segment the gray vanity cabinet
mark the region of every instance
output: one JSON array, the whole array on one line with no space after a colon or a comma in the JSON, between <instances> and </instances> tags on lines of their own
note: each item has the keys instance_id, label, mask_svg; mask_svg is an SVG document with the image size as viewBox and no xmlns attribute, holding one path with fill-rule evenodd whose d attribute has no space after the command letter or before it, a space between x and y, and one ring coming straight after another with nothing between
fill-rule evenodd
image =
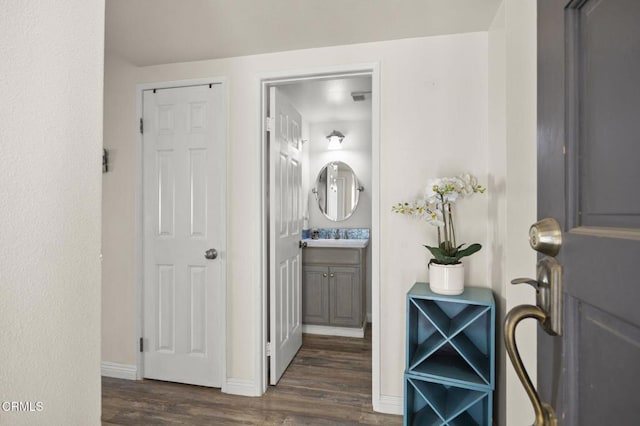
<instances>
[{"instance_id":1,"label":"gray vanity cabinet","mask_svg":"<svg viewBox=\"0 0 640 426\"><path fill-rule=\"evenodd\" d=\"M329 309L329 324L334 326L359 327L363 325L362 293L361 272L359 267L329 267L329 292L330 296Z\"/></svg>"},{"instance_id":2,"label":"gray vanity cabinet","mask_svg":"<svg viewBox=\"0 0 640 426\"><path fill-rule=\"evenodd\" d=\"M329 324L329 272L327 266L320 266L310 265L308 266L303 266L302 285L302 317L303 323L314 324Z\"/></svg>"},{"instance_id":3,"label":"gray vanity cabinet","mask_svg":"<svg viewBox=\"0 0 640 426\"><path fill-rule=\"evenodd\" d=\"M363 327L365 315L365 258L366 254L364 249L350 248L326 248L304 248L303 253L302 300L302 313L303 323L308 324L341 327Z\"/></svg>"}]
</instances>

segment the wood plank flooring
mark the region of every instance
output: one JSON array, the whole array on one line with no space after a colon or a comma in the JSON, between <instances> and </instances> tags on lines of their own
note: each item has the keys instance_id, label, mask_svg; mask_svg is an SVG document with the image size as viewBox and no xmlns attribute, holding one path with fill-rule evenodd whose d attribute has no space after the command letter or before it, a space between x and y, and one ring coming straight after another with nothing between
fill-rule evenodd
<instances>
[{"instance_id":1,"label":"wood plank flooring","mask_svg":"<svg viewBox=\"0 0 640 426\"><path fill-rule=\"evenodd\" d=\"M244 397L224 394L216 389L149 380L136 381L102 378L103 405L102 412L103 425L160 425L175 424L198 425L358 425L402 425L402 416L387 415L373 412L371 404L371 335L369 330L364 339L311 335L304 335L302 348L276 387L270 386L266 394L260 398Z\"/></svg>"}]
</instances>

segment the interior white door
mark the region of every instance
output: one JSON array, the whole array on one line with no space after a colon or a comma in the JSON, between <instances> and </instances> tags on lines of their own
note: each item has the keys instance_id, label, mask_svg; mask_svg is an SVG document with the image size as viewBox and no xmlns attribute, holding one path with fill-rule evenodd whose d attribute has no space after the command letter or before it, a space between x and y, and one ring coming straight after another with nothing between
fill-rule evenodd
<instances>
[{"instance_id":1,"label":"interior white door","mask_svg":"<svg viewBox=\"0 0 640 426\"><path fill-rule=\"evenodd\" d=\"M144 377L155 379L215 387L221 387L223 342L221 305L223 301L225 240L225 131L223 87L219 84L143 91L143 176L143 213L144 231L143 252L144 272L143 361ZM215 259L204 258L210 248L218 251Z\"/></svg>"},{"instance_id":2,"label":"interior white door","mask_svg":"<svg viewBox=\"0 0 640 426\"><path fill-rule=\"evenodd\" d=\"M301 116L281 92L275 87L271 87L269 95L269 114L272 125L269 134L270 170L269 183L270 205L270 338L271 345L270 364L270 383L275 386L301 346L302 342L301 309L301 250L299 246L303 221L301 203L302 196L301 149Z\"/></svg>"}]
</instances>

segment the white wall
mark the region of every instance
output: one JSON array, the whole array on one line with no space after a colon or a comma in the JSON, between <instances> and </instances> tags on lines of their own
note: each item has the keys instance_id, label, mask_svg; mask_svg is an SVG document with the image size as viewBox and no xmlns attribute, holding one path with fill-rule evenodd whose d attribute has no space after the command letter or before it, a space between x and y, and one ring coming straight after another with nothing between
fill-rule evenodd
<instances>
[{"instance_id":1,"label":"white wall","mask_svg":"<svg viewBox=\"0 0 640 426\"><path fill-rule=\"evenodd\" d=\"M506 271L509 255L506 250L507 228L507 167L506 114L506 52L504 3L499 8L488 33L489 59L489 106L488 125L489 143L488 168L490 172L488 180L489 216L495 218L489 230L489 248L490 262L493 266L490 272L490 281L493 287L496 304L496 385L494 396L494 419L501 425L505 425L506 406L505 399L508 392L506 385L506 365L509 361L504 349L503 328L503 319L505 314L507 277Z\"/></svg>"},{"instance_id":2,"label":"white wall","mask_svg":"<svg viewBox=\"0 0 640 426\"><path fill-rule=\"evenodd\" d=\"M536 218L536 2L523 2L519 0L504 0L489 31L489 169L491 173L489 188L490 204L489 215L496 218L490 231L493 261L492 280L497 297L499 318L499 329L497 351L498 388L496 394L498 405L497 421L501 425L531 424L534 420L531 404L506 355L502 333L502 324L504 316L512 307L524 303L535 304L535 293L529 288L509 285L509 281L515 277L535 277L536 253L528 247L528 229ZM535 384L536 370L536 322L524 321L518 327L517 342L527 369Z\"/></svg>"},{"instance_id":3,"label":"white wall","mask_svg":"<svg viewBox=\"0 0 640 426\"><path fill-rule=\"evenodd\" d=\"M314 188L316 179L319 172L325 165L332 161L343 161L352 168L364 190L360 193L358 205L352 216L343 221L337 222L330 221L320 211L315 196L310 190L306 193L309 207L309 228L372 228L372 122L368 121L345 121L318 123L310 124L309 155L308 165L309 171L308 184L310 188ZM366 293L367 297L366 313L371 319L371 282L372 278L371 263L372 258L371 245L367 249ZM345 135L341 149L329 151L326 137L334 128Z\"/></svg>"},{"instance_id":4,"label":"white wall","mask_svg":"<svg viewBox=\"0 0 640 426\"><path fill-rule=\"evenodd\" d=\"M111 170L103 175L102 186L102 203L103 207L102 224L102 251L103 255L102 272L102 359L117 364L136 365L135 353L131 347L135 344L137 332L135 319L136 307L135 286L136 261L135 232L135 204L134 191L136 179L135 167L136 161L136 144L131 134L137 124L135 104L131 102L134 88L121 82L126 81L135 81L136 68L118 58L107 54L105 62L104 89L104 147L108 150Z\"/></svg>"},{"instance_id":5,"label":"white wall","mask_svg":"<svg viewBox=\"0 0 640 426\"><path fill-rule=\"evenodd\" d=\"M506 106L507 176L506 182L507 210L506 250L508 254L506 273L507 280L519 277L535 277L536 253L528 246L528 228L535 222L537 215L536 155L537 101L536 3L517 0L505 0L506 80ZM507 368L506 425L533 423L533 410L510 364ZM536 322L524 321L517 332L518 344L523 361L535 383L537 357ZM527 286L514 286L505 283L506 310L523 303L535 304L535 292Z\"/></svg>"},{"instance_id":6,"label":"white wall","mask_svg":"<svg viewBox=\"0 0 640 426\"><path fill-rule=\"evenodd\" d=\"M13 425L100 424L100 250L103 50L104 46L104 1L71 0L64 2L23 1L0 1L0 348L0 423ZM31 402L34 412L5 412L5 402Z\"/></svg>"},{"instance_id":7,"label":"white wall","mask_svg":"<svg viewBox=\"0 0 640 426\"><path fill-rule=\"evenodd\" d=\"M384 64L385 83L382 91L381 168L381 283L380 296L381 326L383 338L381 359L383 383L387 386L381 391L388 395L402 395L401 378L404 366L404 347L405 293L415 281L427 281L427 264L429 257L423 244L433 245L437 240L435 229L429 225L389 212L393 204L422 195L429 178L455 175L467 171L478 176L480 183L487 184L487 106L488 102L487 45L487 33L428 38L433 44L414 46L413 50L396 49L397 58ZM486 248L465 260L465 285L490 287L487 241L493 218L488 217L488 198L485 194L462 200L456 208L456 233L459 243L480 243ZM466 39L464 46L457 43Z\"/></svg>"},{"instance_id":8,"label":"white wall","mask_svg":"<svg viewBox=\"0 0 640 426\"><path fill-rule=\"evenodd\" d=\"M482 183L487 182L487 33L472 33L306 50L140 68L131 76L126 73L127 65L114 65L126 71L118 72L108 65L107 72L115 72L111 86L117 95L105 91L105 128L127 128L118 136L105 134L105 145L120 151L121 160L114 165L114 174L133 175L132 164L121 156L136 144L135 117L125 117L112 109L132 110L135 100L135 83L219 76L227 76L229 86L229 108L228 191L245 195L229 199L227 311L227 377L257 386L259 380L256 361L260 348L256 347L255 336L261 301L255 296L260 282L260 198L260 77L280 73L378 62L380 69L379 95L381 100L380 143L380 265L372 265L380 268L380 393L373 396L387 401L387 408L401 412L403 387L405 316L405 294L415 281L426 279L428 255L422 244L435 241L435 233L425 225L391 213L391 204L420 195L428 178L468 171L478 175ZM458 234L463 241L486 243L489 223L487 196L479 196L461 204ZM105 182L105 222L127 227L134 208L135 181L113 176L112 180L124 183L108 196ZM135 298L135 271L120 272L117 279L105 279L117 273L106 268L119 268L119 262L106 258L115 254L105 252L104 293L117 294L125 301ZM468 284L488 287L487 249L471 257L467 265ZM103 329L110 338L109 361L135 362L135 345L116 340L108 322ZM122 312L123 318L113 327L135 327L135 318L115 300L103 300L104 318ZM104 235L106 247L132 247L135 234L122 231ZM118 93L128 93L130 97L120 99ZM115 59L107 55L108 63Z\"/></svg>"}]
</instances>

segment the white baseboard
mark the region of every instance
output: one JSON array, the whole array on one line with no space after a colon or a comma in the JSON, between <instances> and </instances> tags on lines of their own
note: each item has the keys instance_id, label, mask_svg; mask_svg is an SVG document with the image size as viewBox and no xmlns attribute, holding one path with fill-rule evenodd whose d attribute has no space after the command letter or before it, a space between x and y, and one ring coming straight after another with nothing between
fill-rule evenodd
<instances>
[{"instance_id":1,"label":"white baseboard","mask_svg":"<svg viewBox=\"0 0 640 426\"><path fill-rule=\"evenodd\" d=\"M105 377L133 380L137 380L137 367L134 365L130 365L117 363L107 362L101 362L101 375Z\"/></svg>"},{"instance_id":2,"label":"white baseboard","mask_svg":"<svg viewBox=\"0 0 640 426\"><path fill-rule=\"evenodd\" d=\"M354 328L340 327L303 324L302 328L302 332L308 334L330 335L333 336L349 337L364 338L364 327L360 328Z\"/></svg>"},{"instance_id":3,"label":"white baseboard","mask_svg":"<svg viewBox=\"0 0 640 426\"><path fill-rule=\"evenodd\" d=\"M258 389L254 381L245 379L240 379L228 378L223 384L222 388L222 392L224 393L243 396L256 397L262 396L262 392Z\"/></svg>"},{"instance_id":4,"label":"white baseboard","mask_svg":"<svg viewBox=\"0 0 640 426\"><path fill-rule=\"evenodd\" d=\"M404 415L404 401L402 396L379 395L376 402L374 397L373 406L374 411L389 414Z\"/></svg>"}]
</instances>

